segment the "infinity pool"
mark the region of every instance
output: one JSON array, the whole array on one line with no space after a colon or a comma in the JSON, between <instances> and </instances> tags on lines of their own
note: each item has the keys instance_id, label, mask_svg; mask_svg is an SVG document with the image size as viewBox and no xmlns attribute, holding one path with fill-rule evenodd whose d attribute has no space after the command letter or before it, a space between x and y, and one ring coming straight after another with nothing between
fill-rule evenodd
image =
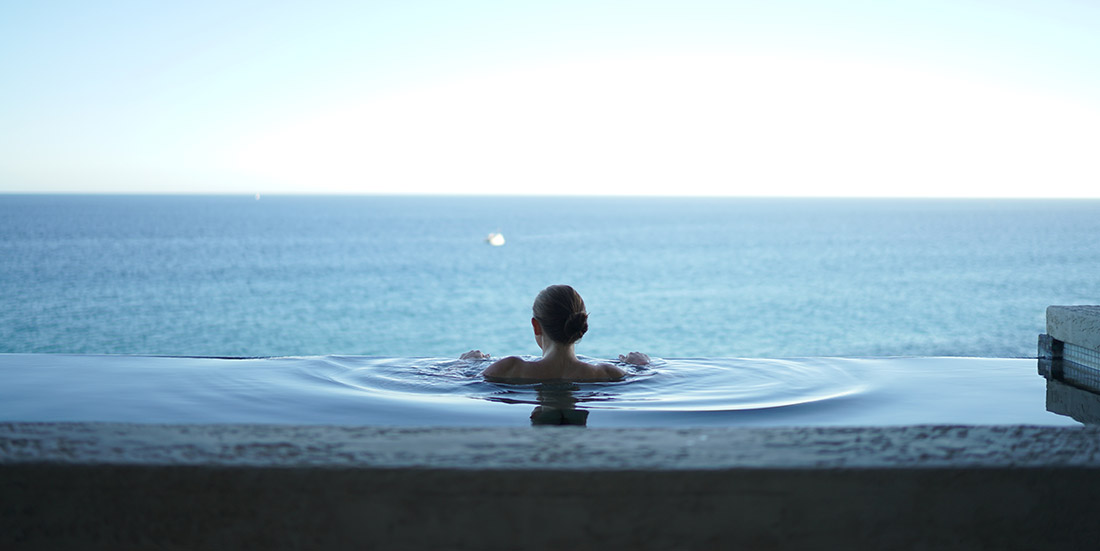
<instances>
[{"instance_id":1,"label":"infinity pool","mask_svg":"<svg viewBox=\"0 0 1100 551\"><path fill-rule=\"evenodd\" d=\"M514 385L485 382L478 374L489 362L434 358L354 357L344 356L256 358L240 359L136 356L0 354L0 421L101 421L151 423L243 423L417 426L499 426L572 423L593 426L769 426L947 424L1007 424L1078 425L1074 420L1045 411L1045 380L1037 374L1035 359L948 358L813 358L783 359L695 358L663 359L644 369L627 366L631 374L622 382L573 384L561 383Z\"/></svg>"}]
</instances>

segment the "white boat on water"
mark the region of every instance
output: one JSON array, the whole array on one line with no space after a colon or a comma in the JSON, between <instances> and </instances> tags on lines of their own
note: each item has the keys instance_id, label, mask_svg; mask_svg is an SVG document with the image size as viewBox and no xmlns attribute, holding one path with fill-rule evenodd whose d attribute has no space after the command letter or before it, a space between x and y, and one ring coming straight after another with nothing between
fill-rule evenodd
<instances>
[{"instance_id":1,"label":"white boat on water","mask_svg":"<svg viewBox=\"0 0 1100 551\"><path fill-rule=\"evenodd\" d=\"M503 235L498 232L493 232L495 233L490 233L486 239L486 242L493 246L501 246L505 244L505 240Z\"/></svg>"}]
</instances>

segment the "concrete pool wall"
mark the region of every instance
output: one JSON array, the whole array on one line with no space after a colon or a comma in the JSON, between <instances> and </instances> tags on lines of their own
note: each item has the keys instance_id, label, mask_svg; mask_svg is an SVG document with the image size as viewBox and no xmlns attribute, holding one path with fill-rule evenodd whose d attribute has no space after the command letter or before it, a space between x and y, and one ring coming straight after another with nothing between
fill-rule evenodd
<instances>
[{"instance_id":1,"label":"concrete pool wall","mask_svg":"<svg viewBox=\"0 0 1100 551\"><path fill-rule=\"evenodd\" d=\"M1100 428L968 427L921 426L864 428L590 429L571 427L464 429L405 429L362 427L20 423L0 426L0 549L396 548L401 549L711 549L737 546L755 549L912 548L1085 548L1099 539Z\"/></svg>"},{"instance_id":2,"label":"concrete pool wall","mask_svg":"<svg viewBox=\"0 0 1100 551\"><path fill-rule=\"evenodd\" d=\"M956 426L622 429L570 427L476 428L416 428L262 425L166 425L99 423L0 423L0 549L204 549L208 548L327 549L362 548L427 549L974 549L1093 549L1100 537L1100 427ZM1076 364L1060 352L1088 324L1100 319L1100 308L1052 309L1055 321L1042 341L1039 368L1054 388L1091 393L1058 377Z\"/></svg>"}]
</instances>

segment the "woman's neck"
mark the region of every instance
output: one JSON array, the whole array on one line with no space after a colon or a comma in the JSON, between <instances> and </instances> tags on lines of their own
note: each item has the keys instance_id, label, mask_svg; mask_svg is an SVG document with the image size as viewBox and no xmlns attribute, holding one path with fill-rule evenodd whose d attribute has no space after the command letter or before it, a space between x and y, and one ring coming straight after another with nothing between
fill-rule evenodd
<instances>
[{"instance_id":1,"label":"woman's neck","mask_svg":"<svg viewBox=\"0 0 1100 551\"><path fill-rule=\"evenodd\" d=\"M551 362L567 362L578 361L574 349L574 344L562 344L547 338L548 345L543 348L543 360Z\"/></svg>"}]
</instances>

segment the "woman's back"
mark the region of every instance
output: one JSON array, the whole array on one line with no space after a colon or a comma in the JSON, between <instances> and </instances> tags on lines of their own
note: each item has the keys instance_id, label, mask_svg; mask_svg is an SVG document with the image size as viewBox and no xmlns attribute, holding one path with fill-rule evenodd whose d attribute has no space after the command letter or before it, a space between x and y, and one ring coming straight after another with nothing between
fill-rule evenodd
<instances>
[{"instance_id":1,"label":"woman's back","mask_svg":"<svg viewBox=\"0 0 1100 551\"><path fill-rule=\"evenodd\" d=\"M483 372L483 376L491 379L505 381L538 381L557 380L603 382L620 380L625 377L625 371L614 365L604 363L592 365L570 357L546 357L533 361L527 361L515 356L510 356L497 361Z\"/></svg>"}]
</instances>

